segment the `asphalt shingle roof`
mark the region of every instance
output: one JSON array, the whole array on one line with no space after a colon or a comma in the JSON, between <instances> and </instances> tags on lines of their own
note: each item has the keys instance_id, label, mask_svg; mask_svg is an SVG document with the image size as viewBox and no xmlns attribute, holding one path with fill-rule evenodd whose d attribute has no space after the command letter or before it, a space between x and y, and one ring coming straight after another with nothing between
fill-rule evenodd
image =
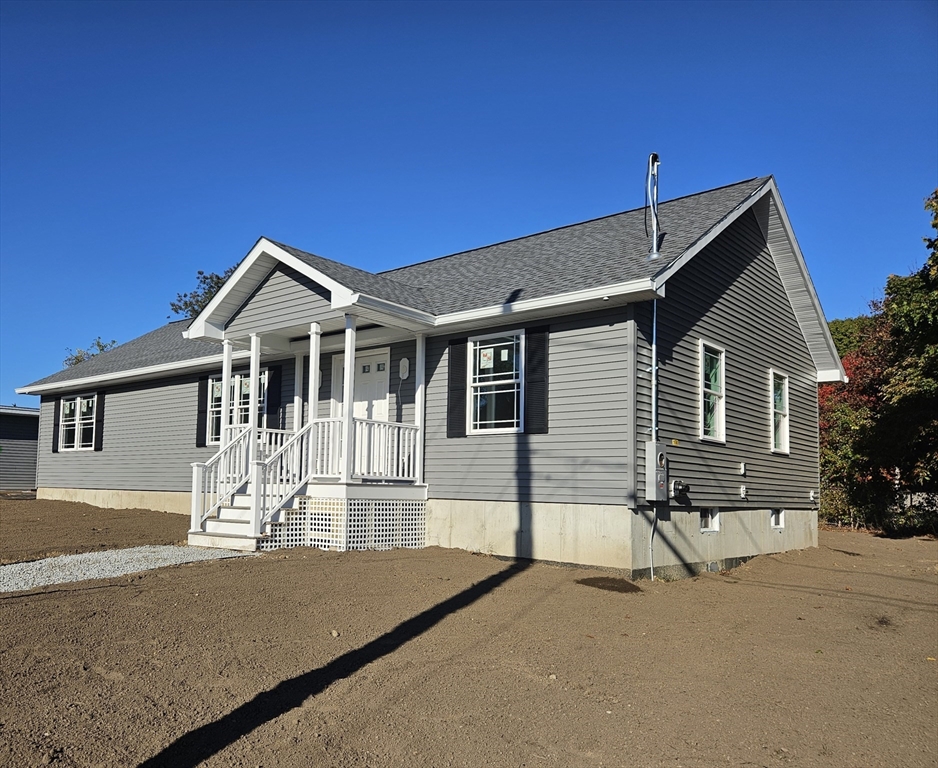
<instances>
[{"instance_id":1,"label":"asphalt shingle roof","mask_svg":"<svg viewBox=\"0 0 938 768\"><path fill-rule=\"evenodd\" d=\"M34 382L30 386L63 382L142 368L154 365L186 361L221 354L222 348L220 342L185 339L182 334L190 323L189 319L172 322L123 344L111 350L97 355L83 362Z\"/></svg>"},{"instance_id":2,"label":"asphalt shingle roof","mask_svg":"<svg viewBox=\"0 0 938 768\"><path fill-rule=\"evenodd\" d=\"M412 285L406 282L390 279L379 274L372 273L297 249L291 246L271 240L286 251L341 284L354 291L433 314L434 310L421 287Z\"/></svg>"},{"instance_id":3,"label":"asphalt shingle roof","mask_svg":"<svg viewBox=\"0 0 938 768\"><path fill-rule=\"evenodd\" d=\"M659 224L664 237L660 247L661 259L650 262L647 258L650 240L645 234L644 208L637 209L380 273L384 277L422 288L438 314L491 306L650 277L665 269L689 247L766 183L770 177L762 177L659 204Z\"/></svg>"},{"instance_id":4,"label":"asphalt shingle roof","mask_svg":"<svg viewBox=\"0 0 938 768\"><path fill-rule=\"evenodd\" d=\"M659 204L659 219L662 236L660 260L648 261L649 240L645 233L644 207L376 274L278 243L287 252L354 291L437 315L653 277L662 271L767 182L769 177L760 177ZM182 333L189 323L188 319L170 323L89 360L34 382L30 386L58 383L168 363L182 362L219 354L222 348L217 342L184 339Z\"/></svg>"}]
</instances>

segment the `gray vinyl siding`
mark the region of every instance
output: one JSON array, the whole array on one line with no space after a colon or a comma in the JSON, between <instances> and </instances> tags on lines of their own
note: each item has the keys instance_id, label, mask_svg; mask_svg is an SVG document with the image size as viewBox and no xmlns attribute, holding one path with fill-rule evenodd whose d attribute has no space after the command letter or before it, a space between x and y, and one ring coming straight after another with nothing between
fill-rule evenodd
<instances>
[{"instance_id":1,"label":"gray vinyl siding","mask_svg":"<svg viewBox=\"0 0 938 768\"><path fill-rule=\"evenodd\" d=\"M427 377L425 473L429 497L441 499L613 504L628 503L628 410L626 403L629 385L628 308L620 307L606 311L559 319L550 324L548 378L549 433L537 435L511 434L486 434L447 439L446 428L448 385L448 336L430 338L427 345ZM507 326L491 329L492 333L520 327Z\"/></svg>"},{"instance_id":2,"label":"gray vinyl siding","mask_svg":"<svg viewBox=\"0 0 938 768\"><path fill-rule=\"evenodd\" d=\"M817 388L815 367L757 220L750 210L668 281L666 298L658 301L659 409L659 439L668 445L670 478L691 483L690 505L727 508L760 508L810 505L809 494L818 484ZM699 438L699 339L725 349L725 444L704 441ZM771 452L770 368L789 376L790 455ZM644 382L644 361L650 341L650 303L641 307L639 381ZM748 487L747 500L740 499L740 485ZM643 424L651 416L640 406ZM739 471L741 461L746 463L745 477Z\"/></svg>"},{"instance_id":3,"label":"gray vinyl siding","mask_svg":"<svg viewBox=\"0 0 938 768\"><path fill-rule=\"evenodd\" d=\"M220 369L209 373L143 382L99 390L105 392L104 426L101 451L52 451L52 437L56 397L43 397L40 412L39 487L126 490L191 491L191 463L208 461L217 451L219 446L197 447L198 389L208 375L220 375ZM267 421L269 427L292 428L293 363L292 359L263 361L265 367L281 365L281 406L278 414Z\"/></svg>"},{"instance_id":4,"label":"gray vinyl siding","mask_svg":"<svg viewBox=\"0 0 938 768\"><path fill-rule=\"evenodd\" d=\"M38 431L39 421L36 415L25 416L0 414L0 490L16 490L31 489L36 488Z\"/></svg>"},{"instance_id":5,"label":"gray vinyl siding","mask_svg":"<svg viewBox=\"0 0 938 768\"><path fill-rule=\"evenodd\" d=\"M331 308L329 291L295 270L285 265L279 265L262 282L254 292L234 314L226 325L226 335L232 337L279 330L285 327L318 322L337 316Z\"/></svg>"}]
</instances>

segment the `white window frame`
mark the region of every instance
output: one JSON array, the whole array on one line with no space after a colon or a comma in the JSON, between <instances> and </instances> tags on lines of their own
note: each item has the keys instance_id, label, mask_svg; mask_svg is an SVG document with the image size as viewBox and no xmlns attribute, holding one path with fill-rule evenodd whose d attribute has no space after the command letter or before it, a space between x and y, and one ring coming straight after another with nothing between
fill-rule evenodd
<instances>
[{"instance_id":1,"label":"white window frame","mask_svg":"<svg viewBox=\"0 0 938 768\"><path fill-rule=\"evenodd\" d=\"M789 377L776 369L769 369L769 416L770 438L770 449L772 453L786 454L790 453L789 426L790 419L789 400ZM775 404L775 384L776 378L780 379L783 383L784 388L783 407L782 411L777 410ZM775 435L775 422L777 417L781 417L781 428L780 432L781 444L776 446Z\"/></svg>"},{"instance_id":2,"label":"white window frame","mask_svg":"<svg viewBox=\"0 0 938 768\"><path fill-rule=\"evenodd\" d=\"M777 530L781 530L785 528L785 510L780 508L770 509L770 524L772 529Z\"/></svg>"},{"instance_id":3,"label":"white window frame","mask_svg":"<svg viewBox=\"0 0 938 768\"><path fill-rule=\"evenodd\" d=\"M726 443L726 352L724 348L701 339L699 343L698 376L697 384L699 396L699 436L702 441ZM705 362L705 356L708 351L719 355L720 361L720 391L717 395L716 423L717 429L717 435L707 435L705 420L705 402L706 396L710 391L706 389L704 380Z\"/></svg>"},{"instance_id":4,"label":"white window frame","mask_svg":"<svg viewBox=\"0 0 938 768\"><path fill-rule=\"evenodd\" d=\"M76 395L61 399L59 415L59 426L58 451L94 451L96 432L97 398L97 393L86 394ZM86 445L81 444L81 437L82 428L90 425L91 429L91 439L90 444ZM75 429L73 445L66 445L65 434L66 427L72 425ZM82 402L91 401L92 405L90 418L81 416L81 410ZM65 411L67 403L75 403L75 415L73 419L66 420Z\"/></svg>"},{"instance_id":5,"label":"white window frame","mask_svg":"<svg viewBox=\"0 0 938 768\"><path fill-rule=\"evenodd\" d=\"M214 385L222 380L221 374L208 378L208 386L206 416L206 445L221 445L221 435L212 435L213 415L221 415L221 400L218 401L217 405L213 404L213 395ZM247 426L236 421L235 417L242 407L238 403L236 383L250 379L250 372L233 373L229 385L234 390L229 393L229 426ZM259 391L258 414L261 418L266 413L267 397L268 368L262 368L259 374L260 384Z\"/></svg>"},{"instance_id":6,"label":"white window frame","mask_svg":"<svg viewBox=\"0 0 938 768\"><path fill-rule=\"evenodd\" d=\"M716 507L701 507L699 511L700 529L700 533L719 533L720 529L720 510ZM707 520L707 524L705 526L705 520Z\"/></svg>"},{"instance_id":7,"label":"white window frame","mask_svg":"<svg viewBox=\"0 0 938 768\"><path fill-rule=\"evenodd\" d=\"M473 435L488 434L516 434L524 432L525 381L526 334L523 328L496 333L475 336L467 338L467 375L466 420L467 434ZM496 338L512 337L519 336L518 369L517 376L510 380L499 380L497 384L516 384L518 388L518 401L517 426L485 429L474 427L473 412L473 403L474 393L478 388L491 385L491 382L474 382L474 373L475 351L480 342Z\"/></svg>"}]
</instances>

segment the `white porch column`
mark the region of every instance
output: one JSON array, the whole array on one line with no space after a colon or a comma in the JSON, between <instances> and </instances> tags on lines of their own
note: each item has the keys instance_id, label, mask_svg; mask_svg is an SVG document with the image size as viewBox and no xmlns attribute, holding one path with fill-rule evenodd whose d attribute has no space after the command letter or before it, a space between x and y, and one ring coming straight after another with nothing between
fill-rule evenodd
<instances>
[{"instance_id":1,"label":"white porch column","mask_svg":"<svg viewBox=\"0 0 938 768\"><path fill-rule=\"evenodd\" d=\"M424 459L425 391L425 371L426 335L419 332L416 336L415 391L415 423L418 428L415 454L416 484L424 484Z\"/></svg>"},{"instance_id":2,"label":"white porch column","mask_svg":"<svg viewBox=\"0 0 938 768\"><path fill-rule=\"evenodd\" d=\"M321 326L317 321L310 324L310 355L308 391L309 413L308 418L310 422L316 419L318 415L319 381L320 358Z\"/></svg>"},{"instance_id":3,"label":"white porch column","mask_svg":"<svg viewBox=\"0 0 938 768\"><path fill-rule=\"evenodd\" d=\"M303 425L303 391L304 381L303 366L304 354L301 352L295 354L294 385L293 414L293 430L294 434L300 431Z\"/></svg>"},{"instance_id":4,"label":"white porch column","mask_svg":"<svg viewBox=\"0 0 938 768\"><path fill-rule=\"evenodd\" d=\"M260 352L261 340L259 334L253 333L250 336L250 382L249 397L250 401L248 427L250 431L249 450L249 461L253 462L258 459L258 411L257 406L259 390L260 358Z\"/></svg>"},{"instance_id":5,"label":"white porch column","mask_svg":"<svg viewBox=\"0 0 938 768\"><path fill-rule=\"evenodd\" d=\"M343 444L343 457L341 469L341 482L348 483L354 472L354 385L355 369L356 319L353 315L345 314L345 323L344 377L343 398L343 422L342 426Z\"/></svg>"},{"instance_id":6,"label":"white porch column","mask_svg":"<svg viewBox=\"0 0 938 768\"><path fill-rule=\"evenodd\" d=\"M220 432L220 445L223 449L228 443L229 439L229 430L231 419L231 408L230 385L232 374L232 354L233 346L231 340L225 339L223 342L223 360L222 383L221 411Z\"/></svg>"}]
</instances>

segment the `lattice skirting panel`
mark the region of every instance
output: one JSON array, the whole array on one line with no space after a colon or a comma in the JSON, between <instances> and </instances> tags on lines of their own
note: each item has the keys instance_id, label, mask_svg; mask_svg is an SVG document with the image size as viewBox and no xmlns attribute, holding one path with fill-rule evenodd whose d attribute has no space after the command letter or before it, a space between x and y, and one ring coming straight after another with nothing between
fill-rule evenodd
<instances>
[{"instance_id":1,"label":"lattice skirting panel","mask_svg":"<svg viewBox=\"0 0 938 768\"><path fill-rule=\"evenodd\" d=\"M417 501L296 497L296 508L283 510L283 520L269 524L268 536L259 541L260 550L269 550L300 546L311 546L341 551L350 550L383 550L395 548L424 548L426 540L426 501Z\"/></svg>"}]
</instances>

